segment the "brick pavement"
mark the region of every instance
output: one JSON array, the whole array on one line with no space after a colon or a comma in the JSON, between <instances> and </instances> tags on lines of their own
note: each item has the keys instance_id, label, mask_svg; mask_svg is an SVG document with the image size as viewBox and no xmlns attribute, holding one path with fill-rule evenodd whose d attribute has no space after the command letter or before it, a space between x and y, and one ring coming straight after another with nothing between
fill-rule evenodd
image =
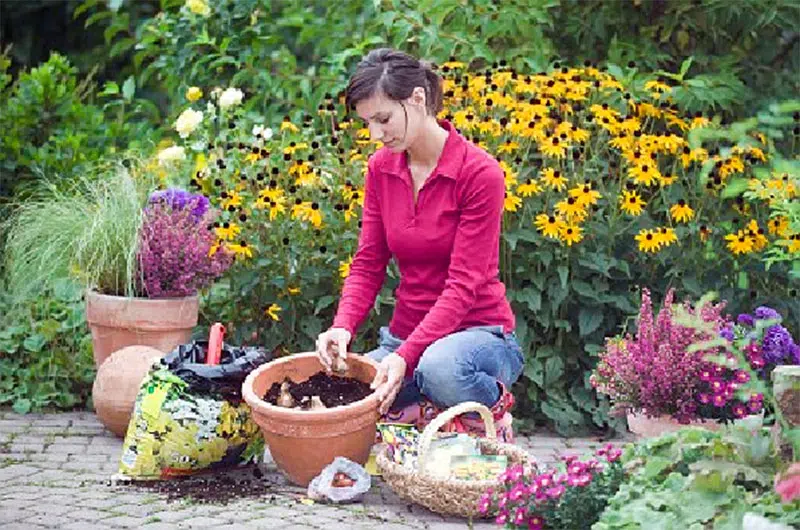
<instances>
[{"instance_id":1,"label":"brick pavement","mask_svg":"<svg viewBox=\"0 0 800 530\"><path fill-rule=\"evenodd\" d=\"M116 472L122 441L106 430L93 414L88 412L20 415L0 410L0 527L9 530L20 528L107 529L141 527L151 530L212 527L216 528L311 529L376 529L386 530L419 529L445 530L467 528L500 528L486 521L471 523L463 519L446 518L401 500L378 478L373 478L373 487L360 503L346 505L302 504L305 490L289 485L274 465L264 463L261 467L274 492L261 498L240 499L226 505L199 504L186 499L168 502L164 494L111 483L110 478ZM587 453L601 443L595 439L565 439L550 434L525 438L519 437L516 442L530 451L539 462L550 463L564 450L577 454ZM252 473L252 469L233 473Z\"/></svg>"}]
</instances>

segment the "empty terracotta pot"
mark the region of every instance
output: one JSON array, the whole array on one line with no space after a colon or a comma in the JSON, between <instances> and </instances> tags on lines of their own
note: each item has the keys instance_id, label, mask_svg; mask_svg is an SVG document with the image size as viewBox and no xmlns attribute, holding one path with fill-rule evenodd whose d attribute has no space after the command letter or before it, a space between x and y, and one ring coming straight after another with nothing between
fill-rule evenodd
<instances>
[{"instance_id":1,"label":"empty terracotta pot","mask_svg":"<svg viewBox=\"0 0 800 530\"><path fill-rule=\"evenodd\" d=\"M153 363L163 357L164 353L149 346L133 345L122 349L113 353L99 368L93 386L93 401L96 413L101 422L112 432L119 437L125 436L134 407L140 384L148 372Z\"/></svg>"},{"instance_id":2,"label":"empty terracotta pot","mask_svg":"<svg viewBox=\"0 0 800 530\"><path fill-rule=\"evenodd\" d=\"M86 318L92 335L93 353L96 366L98 369L111 353L130 345L148 345L167 354L175 348L190 341L193 327L197 325L199 306L198 297L153 299L112 296L89 291L86 298Z\"/></svg>"},{"instance_id":3,"label":"empty terracotta pot","mask_svg":"<svg viewBox=\"0 0 800 530\"><path fill-rule=\"evenodd\" d=\"M275 463L296 485L305 486L339 455L364 465L369 457L370 449L375 439L376 425L379 418L378 399L374 393L359 401L344 406L321 410L307 411L273 406L262 399L274 382L282 382L286 377L299 384L324 369L314 352L297 354L281 358L265 364L250 373L243 385L243 397L251 408L254 419L260 427ZM377 363L362 355L349 354L347 360L348 369L344 375L371 384L377 370Z\"/></svg>"}]
</instances>

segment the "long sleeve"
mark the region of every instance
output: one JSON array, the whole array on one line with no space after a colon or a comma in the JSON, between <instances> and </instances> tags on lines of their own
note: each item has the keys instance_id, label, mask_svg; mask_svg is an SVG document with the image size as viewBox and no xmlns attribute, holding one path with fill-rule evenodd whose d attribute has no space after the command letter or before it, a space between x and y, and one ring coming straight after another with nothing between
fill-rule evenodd
<instances>
[{"instance_id":1,"label":"long sleeve","mask_svg":"<svg viewBox=\"0 0 800 530\"><path fill-rule=\"evenodd\" d=\"M407 361L407 375L413 373L425 349L433 342L455 331L475 304L477 289L497 274L492 249L499 244L505 190L503 170L495 164L483 163L466 179L460 204L460 218L457 226L452 254L443 291L429 311L396 352Z\"/></svg>"},{"instance_id":2,"label":"long sleeve","mask_svg":"<svg viewBox=\"0 0 800 530\"><path fill-rule=\"evenodd\" d=\"M333 326L347 329L353 336L368 314L385 279L387 265L391 255L387 242L385 228L382 220L378 195L376 191L375 173L371 162L365 180L365 194L362 223L357 250L352 261L350 272L345 281Z\"/></svg>"}]
</instances>

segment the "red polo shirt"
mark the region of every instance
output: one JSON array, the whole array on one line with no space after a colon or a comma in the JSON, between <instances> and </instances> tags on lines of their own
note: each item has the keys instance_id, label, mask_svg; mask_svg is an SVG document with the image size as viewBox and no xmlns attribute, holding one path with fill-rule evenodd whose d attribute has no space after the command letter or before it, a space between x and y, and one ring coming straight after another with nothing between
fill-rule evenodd
<instances>
[{"instance_id":1,"label":"red polo shirt","mask_svg":"<svg viewBox=\"0 0 800 530\"><path fill-rule=\"evenodd\" d=\"M505 295L505 287L498 277L499 244L505 192L504 173L495 159L460 135L449 122L444 121L440 124L449 132L443 151L435 168L420 190L414 205L412 177L404 153L393 153L387 148L380 149L369 159L361 230L357 250L344 286L333 326L345 328L353 335L366 317L383 283L389 258L394 257L400 270L400 283L395 293L396 304L389 330L404 342L397 352L407 363L410 376L424 351L432 342L456 331L478 325L502 325L507 333L515 329L515 319Z\"/></svg>"}]
</instances>

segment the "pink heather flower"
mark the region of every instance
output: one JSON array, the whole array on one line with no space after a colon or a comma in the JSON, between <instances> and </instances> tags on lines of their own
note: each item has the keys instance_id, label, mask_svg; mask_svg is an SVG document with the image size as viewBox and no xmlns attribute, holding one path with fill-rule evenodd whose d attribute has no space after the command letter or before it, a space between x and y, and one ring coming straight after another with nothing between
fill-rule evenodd
<instances>
[{"instance_id":1,"label":"pink heather flower","mask_svg":"<svg viewBox=\"0 0 800 530\"><path fill-rule=\"evenodd\" d=\"M504 525L508 522L509 518L509 512L504 510L497 515L497 516L495 520L495 523L499 525Z\"/></svg>"},{"instance_id":2,"label":"pink heather flower","mask_svg":"<svg viewBox=\"0 0 800 530\"><path fill-rule=\"evenodd\" d=\"M526 522L527 513L527 509L524 507L520 507L516 509L513 520L514 525L521 525Z\"/></svg>"},{"instance_id":3,"label":"pink heather flower","mask_svg":"<svg viewBox=\"0 0 800 530\"><path fill-rule=\"evenodd\" d=\"M787 503L792 502L796 499L800 499L800 463L793 463L785 473L776 476L775 481L775 490L781 498L782 502Z\"/></svg>"},{"instance_id":4,"label":"pink heather flower","mask_svg":"<svg viewBox=\"0 0 800 530\"><path fill-rule=\"evenodd\" d=\"M545 495L550 499L558 499L566 490L563 485L560 485L549 488L545 491Z\"/></svg>"},{"instance_id":5,"label":"pink heather flower","mask_svg":"<svg viewBox=\"0 0 800 530\"><path fill-rule=\"evenodd\" d=\"M518 482L512 489L508 494L509 501L516 502L525 495L527 487L522 482Z\"/></svg>"},{"instance_id":6,"label":"pink heather flower","mask_svg":"<svg viewBox=\"0 0 800 530\"><path fill-rule=\"evenodd\" d=\"M542 530L544 526L544 521L539 515L534 515L529 519L528 524L528 530Z\"/></svg>"}]
</instances>

